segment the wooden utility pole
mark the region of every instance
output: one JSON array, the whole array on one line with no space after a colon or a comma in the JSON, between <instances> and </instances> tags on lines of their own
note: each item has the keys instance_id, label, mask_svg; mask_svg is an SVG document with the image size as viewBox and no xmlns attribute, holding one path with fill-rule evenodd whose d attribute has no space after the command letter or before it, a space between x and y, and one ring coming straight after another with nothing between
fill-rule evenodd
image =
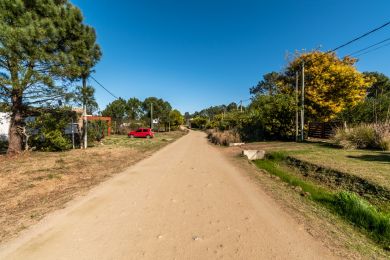
<instances>
[{"instance_id":1,"label":"wooden utility pole","mask_svg":"<svg viewBox=\"0 0 390 260\"><path fill-rule=\"evenodd\" d=\"M150 128L153 129L153 103L151 103L151 108L150 112L151 110L151 115Z\"/></svg>"},{"instance_id":2,"label":"wooden utility pole","mask_svg":"<svg viewBox=\"0 0 390 260\"><path fill-rule=\"evenodd\" d=\"M299 74L297 70L296 75L296 83L295 87L296 107L296 116L295 121L296 125L295 130L296 142L298 142L299 136L299 95L298 91L299 85Z\"/></svg>"},{"instance_id":3,"label":"wooden utility pole","mask_svg":"<svg viewBox=\"0 0 390 260\"><path fill-rule=\"evenodd\" d=\"M72 140L72 148L75 149L75 143L74 128L74 124L73 115L72 117L71 126Z\"/></svg>"},{"instance_id":4,"label":"wooden utility pole","mask_svg":"<svg viewBox=\"0 0 390 260\"><path fill-rule=\"evenodd\" d=\"M302 62L302 85L301 102L301 140L303 143L304 139L304 104L305 86L305 64L306 63Z\"/></svg>"},{"instance_id":5,"label":"wooden utility pole","mask_svg":"<svg viewBox=\"0 0 390 260\"><path fill-rule=\"evenodd\" d=\"M83 113L84 119L83 117L84 127L84 139L83 143L84 149L87 149L87 143L88 139L87 134L88 125L87 114L87 108L86 99L83 95ZM82 82L84 91L86 88L86 77L83 77Z\"/></svg>"}]
</instances>

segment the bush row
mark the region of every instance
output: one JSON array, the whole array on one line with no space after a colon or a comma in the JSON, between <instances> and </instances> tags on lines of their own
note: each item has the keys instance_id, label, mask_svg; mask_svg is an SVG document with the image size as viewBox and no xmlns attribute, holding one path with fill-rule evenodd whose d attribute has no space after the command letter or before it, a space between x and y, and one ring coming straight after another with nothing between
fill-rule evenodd
<instances>
[{"instance_id":1,"label":"bush row","mask_svg":"<svg viewBox=\"0 0 390 260\"><path fill-rule=\"evenodd\" d=\"M335 143L340 146L347 149L373 149L390 150L390 125L386 124L361 124L351 128L343 128L337 129L334 139Z\"/></svg>"}]
</instances>

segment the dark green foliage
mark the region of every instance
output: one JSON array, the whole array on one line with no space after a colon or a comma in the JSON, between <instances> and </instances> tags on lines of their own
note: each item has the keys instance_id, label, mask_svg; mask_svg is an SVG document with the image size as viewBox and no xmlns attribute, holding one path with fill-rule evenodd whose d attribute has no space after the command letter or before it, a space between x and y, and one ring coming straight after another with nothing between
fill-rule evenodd
<instances>
[{"instance_id":1,"label":"dark green foliage","mask_svg":"<svg viewBox=\"0 0 390 260\"><path fill-rule=\"evenodd\" d=\"M236 111L238 108L237 104L234 102L230 103L228 106L227 104L226 111L229 112Z\"/></svg>"},{"instance_id":2,"label":"dark green foliage","mask_svg":"<svg viewBox=\"0 0 390 260\"><path fill-rule=\"evenodd\" d=\"M34 120L27 124L28 131L31 136L29 139L29 146L34 147L38 150L49 151L61 151L69 149L72 147L70 138L65 135L64 131L71 121L73 116L73 121L77 121L74 113L68 109L59 109L55 110L51 110L41 111L39 115L35 117Z\"/></svg>"},{"instance_id":3,"label":"dark green foliage","mask_svg":"<svg viewBox=\"0 0 390 260\"><path fill-rule=\"evenodd\" d=\"M87 114L92 114L98 111L99 107L97 103L94 94L95 96L95 91L94 87L90 86L83 87L81 86L77 86L74 94L74 98L73 98L77 104L82 105L86 105L87 109Z\"/></svg>"},{"instance_id":4,"label":"dark green foliage","mask_svg":"<svg viewBox=\"0 0 390 260\"><path fill-rule=\"evenodd\" d=\"M198 112L198 111L193 114L192 116L193 118L198 117L203 117L208 119L212 121L213 120L214 120L216 116L220 115L227 112L227 106L225 105L220 105L218 106L212 106L202 110Z\"/></svg>"},{"instance_id":5,"label":"dark green foliage","mask_svg":"<svg viewBox=\"0 0 390 260\"><path fill-rule=\"evenodd\" d=\"M107 134L108 128L107 123L108 122L99 120L97 121L88 121L88 146L92 146L95 141L96 141L100 142Z\"/></svg>"},{"instance_id":6,"label":"dark green foliage","mask_svg":"<svg viewBox=\"0 0 390 260\"><path fill-rule=\"evenodd\" d=\"M192 117L191 124L191 128L201 129L205 129L206 125L208 120L207 119L203 117L198 116L193 118Z\"/></svg>"},{"instance_id":7,"label":"dark green foliage","mask_svg":"<svg viewBox=\"0 0 390 260\"><path fill-rule=\"evenodd\" d=\"M164 99L153 97L148 97L143 101L142 106L144 113L144 119L146 123L149 119L150 121L151 109L151 104L153 104L153 119L159 119L159 123L158 124L153 127L159 131L160 127L164 127L166 131L169 123L169 116L172 109L172 108L169 102L162 100Z\"/></svg>"},{"instance_id":8,"label":"dark green foliage","mask_svg":"<svg viewBox=\"0 0 390 260\"><path fill-rule=\"evenodd\" d=\"M383 74L384 73L374 72L364 72L363 74L370 77L374 78L374 82L371 87L368 88L367 92L367 96L370 98L376 98L383 95L387 95L390 94L390 78Z\"/></svg>"},{"instance_id":9,"label":"dark green foliage","mask_svg":"<svg viewBox=\"0 0 390 260\"><path fill-rule=\"evenodd\" d=\"M276 94L278 95L271 96L259 95L255 97L249 107L249 111L246 118L243 120L239 130L243 140L253 140L276 139L280 139L287 140L292 139L295 133L294 131L295 117L295 101L292 96L285 94Z\"/></svg>"},{"instance_id":10,"label":"dark green foliage","mask_svg":"<svg viewBox=\"0 0 390 260\"><path fill-rule=\"evenodd\" d=\"M343 121L353 124L366 123L384 123L389 122L390 118L390 79L385 75L381 73L375 72L365 72L364 74L373 78L374 82L371 87L368 88L367 92L367 96L364 101L352 108L350 106L340 113L339 118Z\"/></svg>"},{"instance_id":11,"label":"dark green foliage","mask_svg":"<svg viewBox=\"0 0 390 260\"><path fill-rule=\"evenodd\" d=\"M127 104L126 109L127 118L131 120L139 120L141 117L143 113L142 108L142 103L139 99L134 97L135 98L130 98L127 100Z\"/></svg>"},{"instance_id":12,"label":"dark green foliage","mask_svg":"<svg viewBox=\"0 0 390 260\"><path fill-rule=\"evenodd\" d=\"M120 125L123 123L126 118L127 105L126 101L122 98L120 98L108 104L106 108L102 111L102 115L111 117L112 120L114 124L114 132L117 133Z\"/></svg>"},{"instance_id":13,"label":"dark green foliage","mask_svg":"<svg viewBox=\"0 0 390 260\"><path fill-rule=\"evenodd\" d=\"M280 93L280 87L279 87L281 80L281 76L279 73L275 72L271 72L264 75L263 76L263 80L262 80L255 86L250 88L250 94L255 95L267 95L271 96Z\"/></svg>"},{"instance_id":14,"label":"dark green foliage","mask_svg":"<svg viewBox=\"0 0 390 260\"><path fill-rule=\"evenodd\" d=\"M169 120L170 120L171 129L176 129L181 125L184 123L184 118L180 112L176 109L175 109L170 112L170 116Z\"/></svg>"}]
</instances>

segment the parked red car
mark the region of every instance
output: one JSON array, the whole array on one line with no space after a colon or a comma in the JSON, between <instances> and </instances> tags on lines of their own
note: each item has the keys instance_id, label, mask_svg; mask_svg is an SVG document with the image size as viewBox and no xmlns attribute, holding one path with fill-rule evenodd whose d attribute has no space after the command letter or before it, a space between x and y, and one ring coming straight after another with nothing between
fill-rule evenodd
<instances>
[{"instance_id":1,"label":"parked red car","mask_svg":"<svg viewBox=\"0 0 390 260\"><path fill-rule=\"evenodd\" d=\"M140 128L135 131L132 131L128 133L128 137L131 138L153 138L154 136L154 132L152 132L151 128Z\"/></svg>"}]
</instances>

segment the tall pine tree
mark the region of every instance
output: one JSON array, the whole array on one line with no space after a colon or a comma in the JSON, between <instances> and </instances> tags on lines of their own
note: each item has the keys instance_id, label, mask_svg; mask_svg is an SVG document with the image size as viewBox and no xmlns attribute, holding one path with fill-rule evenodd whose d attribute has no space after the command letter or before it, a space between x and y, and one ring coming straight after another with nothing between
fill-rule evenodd
<instances>
[{"instance_id":1,"label":"tall pine tree","mask_svg":"<svg viewBox=\"0 0 390 260\"><path fill-rule=\"evenodd\" d=\"M93 66L100 57L100 51L95 43L95 37L93 29L83 24L83 18L80 10L65 0L0 0L0 100L8 105L11 112L11 123L9 133L9 145L8 150L9 154L19 153L22 149L23 140L21 132L23 125L23 120L29 107L39 105L52 103L63 98L71 90L69 82L73 80L82 79L89 74Z\"/></svg>"}]
</instances>

